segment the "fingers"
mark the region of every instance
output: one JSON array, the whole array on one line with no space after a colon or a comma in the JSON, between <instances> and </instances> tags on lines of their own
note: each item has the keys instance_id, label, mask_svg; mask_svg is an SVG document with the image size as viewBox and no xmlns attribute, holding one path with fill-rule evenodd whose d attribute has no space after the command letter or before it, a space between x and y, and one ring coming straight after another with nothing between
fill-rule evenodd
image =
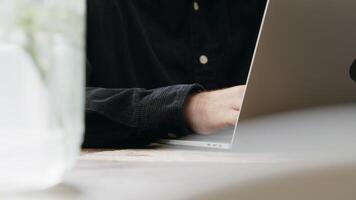
<instances>
[{"instance_id":1,"label":"fingers","mask_svg":"<svg viewBox=\"0 0 356 200\"><path fill-rule=\"evenodd\" d=\"M240 112L238 111L233 110L227 115L226 122L226 126L230 127L235 126L237 120L240 114Z\"/></svg>"},{"instance_id":2,"label":"fingers","mask_svg":"<svg viewBox=\"0 0 356 200\"><path fill-rule=\"evenodd\" d=\"M246 86L244 85L240 85L242 86L237 86L233 88L234 92L233 95L230 100L231 106L232 109L236 111L240 111L241 109L242 104L244 95L245 94Z\"/></svg>"}]
</instances>

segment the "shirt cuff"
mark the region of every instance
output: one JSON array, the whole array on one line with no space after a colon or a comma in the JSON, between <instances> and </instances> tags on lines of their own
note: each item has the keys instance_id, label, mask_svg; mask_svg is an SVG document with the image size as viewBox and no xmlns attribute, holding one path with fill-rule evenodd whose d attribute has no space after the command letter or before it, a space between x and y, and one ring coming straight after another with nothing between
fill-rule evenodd
<instances>
[{"instance_id":1,"label":"shirt cuff","mask_svg":"<svg viewBox=\"0 0 356 200\"><path fill-rule=\"evenodd\" d=\"M164 137L171 133L177 137L181 137L193 133L193 132L189 127L184 114L184 108L187 100L190 95L205 90L201 85L197 84L193 84L189 85L176 85L158 89L156 94L153 93L148 99L144 99L141 105L140 110L140 114L139 119L141 127L149 129L159 129L161 133L162 131L167 133L161 136Z\"/></svg>"}]
</instances>

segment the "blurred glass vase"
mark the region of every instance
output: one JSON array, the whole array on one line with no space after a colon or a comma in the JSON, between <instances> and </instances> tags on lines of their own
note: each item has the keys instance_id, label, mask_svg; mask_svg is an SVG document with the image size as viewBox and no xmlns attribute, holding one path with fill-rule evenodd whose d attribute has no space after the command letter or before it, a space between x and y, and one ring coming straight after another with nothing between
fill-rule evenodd
<instances>
[{"instance_id":1,"label":"blurred glass vase","mask_svg":"<svg viewBox=\"0 0 356 200\"><path fill-rule=\"evenodd\" d=\"M0 110L0 192L17 191L25 191L43 189L54 185L61 181L64 172L72 166L79 152L83 133L84 60L85 0L0 0Z\"/></svg>"}]
</instances>

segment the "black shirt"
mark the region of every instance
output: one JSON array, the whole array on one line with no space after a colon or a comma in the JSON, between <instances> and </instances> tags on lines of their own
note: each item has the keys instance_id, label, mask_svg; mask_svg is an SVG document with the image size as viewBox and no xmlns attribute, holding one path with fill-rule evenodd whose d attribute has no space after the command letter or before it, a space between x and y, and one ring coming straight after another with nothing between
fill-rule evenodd
<instances>
[{"instance_id":1,"label":"black shirt","mask_svg":"<svg viewBox=\"0 0 356 200\"><path fill-rule=\"evenodd\" d=\"M172 132L180 136L190 133L183 116L183 108L188 95L199 90L211 90L245 84L266 1L261 0L109 0L88 0L87 27L87 56L88 60L86 98L86 130L84 147L118 147L147 144Z\"/></svg>"}]
</instances>

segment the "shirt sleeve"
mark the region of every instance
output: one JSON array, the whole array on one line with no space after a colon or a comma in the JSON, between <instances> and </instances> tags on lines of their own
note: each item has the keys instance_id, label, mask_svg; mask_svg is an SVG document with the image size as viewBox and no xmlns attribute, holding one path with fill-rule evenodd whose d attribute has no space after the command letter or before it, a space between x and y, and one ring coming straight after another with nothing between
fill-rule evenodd
<instances>
[{"instance_id":1,"label":"shirt sleeve","mask_svg":"<svg viewBox=\"0 0 356 200\"><path fill-rule=\"evenodd\" d=\"M86 129L85 140L83 146L88 147L103 148L118 147L141 146L151 143L160 138L165 138L168 133L174 133L179 137L191 133L191 132L185 120L183 111L187 97L193 93L203 90L203 87L198 84L192 84L190 85L176 85L160 88L148 90L141 88L133 88L119 89L91 87L86 87Z\"/></svg>"}]
</instances>

